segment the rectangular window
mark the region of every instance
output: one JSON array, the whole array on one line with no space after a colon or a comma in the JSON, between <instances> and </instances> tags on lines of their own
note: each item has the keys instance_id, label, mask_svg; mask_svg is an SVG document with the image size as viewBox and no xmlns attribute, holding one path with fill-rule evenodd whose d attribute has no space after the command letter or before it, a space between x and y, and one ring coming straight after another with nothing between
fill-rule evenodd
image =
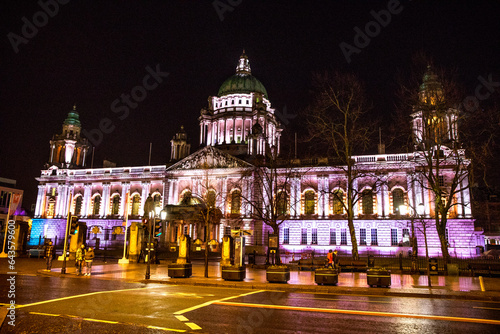
<instances>
[{"instance_id":1,"label":"rectangular window","mask_svg":"<svg viewBox=\"0 0 500 334\"><path fill-rule=\"evenodd\" d=\"M307 228L302 228L301 233L301 244L307 244Z\"/></svg>"},{"instance_id":2,"label":"rectangular window","mask_svg":"<svg viewBox=\"0 0 500 334\"><path fill-rule=\"evenodd\" d=\"M397 229L391 229L391 245L393 246L397 246L398 244Z\"/></svg>"},{"instance_id":3,"label":"rectangular window","mask_svg":"<svg viewBox=\"0 0 500 334\"><path fill-rule=\"evenodd\" d=\"M445 230L445 238L449 246L449 231L447 227Z\"/></svg>"},{"instance_id":4,"label":"rectangular window","mask_svg":"<svg viewBox=\"0 0 500 334\"><path fill-rule=\"evenodd\" d=\"M361 228L360 231L360 245L364 245L368 244L366 242L366 230L365 228Z\"/></svg>"},{"instance_id":5,"label":"rectangular window","mask_svg":"<svg viewBox=\"0 0 500 334\"><path fill-rule=\"evenodd\" d=\"M341 229L341 245L347 245L347 233L346 229Z\"/></svg>"},{"instance_id":6,"label":"rectangular window","mask_svg":"<svg viewBox=\"0 0 500 334\"><path fill-rule=\"evenodd\" d=\"M318 244L317 231L317 230L318 229L314 228L312 230L312 241L311 243L316 245Z\"/></svg>"},{"instance_id":7,"label":"rectangular window","mask_svg":"<svg viewBox=\"0 0 500 334\"><path fill-rule=\"evenodd\" d=\"M230 236L231 234L231 227L229 226L225 226L224 229L224 235L226 236Z\"/></svg>"},{"instance_id":8,"label":"rectangular window","mask_svg":"<svg viewBox=\"0 0 500 334\"><path fill-rule=\"evenodd\" d=\"M330 245L335 245L337 244L336 239L336 229L330 229Z\"/></svg>"},{"instance_id":9,"label":"rectangular window","mask_svg":"<svg viewBox=\"0 0 500 334\"><path fill-rule=\"evenodd\" d=\"M438 183L440 187L444 187L444 177L443 175L439 175L438 178Z\"/></svg>"},{"instance_id":10,"label":"rectangular window","mask_svg":"<svg viewBox=\"0 0 500 334\"><path fill-rule=\"evenodd\" d=\"M378 229L375 228L371 229L371 245L374 246L378 246L378 235L377 230Z\"/></svg>"},{"instance_id":11,"label":"rectangular window","mask_svg":"<svg viewBox=\"0 0 500 334\"><path fill-rule=\"evenodd\" d=\"M289 244L289 228L284 228L283 233L283 244Z\"/></svg>"}]
</instances>

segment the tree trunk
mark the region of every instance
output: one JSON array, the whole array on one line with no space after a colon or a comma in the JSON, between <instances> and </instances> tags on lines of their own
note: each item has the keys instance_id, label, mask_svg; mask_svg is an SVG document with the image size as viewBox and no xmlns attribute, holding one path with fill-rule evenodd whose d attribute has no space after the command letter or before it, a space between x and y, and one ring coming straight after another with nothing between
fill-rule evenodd
<instances>
[{"instance_id":1,"label":"tree trunk","mask_svg":"<svg viewBox=\"0 0 500 334\"><path fill-rule=\"evenodd\" d=\"M355 233L355 229L353 219L349 214L348 223L348 225L350 233L352 246L352 256L353 260L359 260L359 256L358 252L357 241Z\"/></svg>"},{"instance_id":2,"label":"tree trunk","mask_svg":"<svg viewBox=\"0 0 500 334\"><path fill-rule=\"evenodd\" d=\"M436 228L439 238L441 246L442 254L445 264L445 265L449 263L449 257L448 242L446 238L446 225L447 221L446 217L441 217L441 219L437 218L436 219Z\"/></svg>"},{"instance_id":3,"label":"tree trunk","mask_svg":"<svg viewBox=\"0 0 500 334\"><path fill-rule=\"evenodd\" d=\"M276 250L274 262L277 265L281 265L280 253L279 242L279 225L275 224L274 223L272 227L273 229L273 233L278 236L278 249Z\"/></svg>"}]
</instances>

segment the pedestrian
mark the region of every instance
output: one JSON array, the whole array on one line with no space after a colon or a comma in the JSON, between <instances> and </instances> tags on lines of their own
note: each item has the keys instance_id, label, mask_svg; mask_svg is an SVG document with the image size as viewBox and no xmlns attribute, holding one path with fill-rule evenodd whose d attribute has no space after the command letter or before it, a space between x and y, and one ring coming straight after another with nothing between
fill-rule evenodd
<instances>
[{"instance_id":1,"label":"pedestrian","mask_svg":"<svg viewBox=\"0 0 500 334\"><path fill-rule=\"evenodd\" d=\"M84 264L84 259L86 251L85 250L85 245L83 244L77 249L76 254L76 260L75 264L76 268L76 272L78 276L82 274L82 268Z\"/></svg>"},{"instance_id":2,"label":"pedestrian","mask_svg":"<svg viewBox=\"0 0 500 334\"><path fill-rule=\"evenodd\" d=\"M330 249L327 255L327 264L326 268L330 268L334 269L333 264L333 250Z\"/></svg>"},{"instance_id":3,"label":"pedestrian","mask_svg":"<svg viewBox=\"0 0 500 334\"><path fill-rule=\"evenodd\" d=\"M332 260L333 264L333 268L336 269L338 269L339 266L338 265L339 260L337 255L338 251L336 249L333 253Z\"/></svg>"},{"instance_id":4,"label":"pedestrian","mask_svg":"<svg viewBox=\"0 0 500 334\"><path fill-rule=\"evenodd\" d=\"M50 271L51 270L52 262L54 254L54 247L52 243L52 241L49 241L47 245L45 247L45 253L44 255L46 260L46 264L47 268L46 271Z\"/></svg>"},{"instance_id":5,"label":"pedestrian","mask_svg":"<svg viewBox=\"0 0 500 334\"><path fill-rule=\"evenodd\" d=\"M94 258L95 257L93 248L89 246L85 253L84 257L86 266L86 271L85 276L90 276L91 274L92 263Z\"/></svg>"}]
</instances>

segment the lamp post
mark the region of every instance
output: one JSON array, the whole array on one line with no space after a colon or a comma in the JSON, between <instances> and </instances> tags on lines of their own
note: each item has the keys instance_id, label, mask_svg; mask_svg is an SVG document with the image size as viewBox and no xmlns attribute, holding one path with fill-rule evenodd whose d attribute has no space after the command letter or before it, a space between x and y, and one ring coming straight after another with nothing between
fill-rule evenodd
<instances>
[{"instance_id":1,"label":"lamp post","mask_svg":"<svg viewBox=\"0 0 500 334\"><path fill-rule=\"evenodd\" d=\"M145 218L147 214L148 220L148 241L147 245L148 253L147 267L146 270L145 279L150 279L150 262L151 254L150 252L151 234L152 233L151 228L152 216L154 216L154 201L150 193L149 195L145 202L144 209L144 216Z\"/></svg>"},{"instance_id":2,"label":"lamp post","mask_svg":"<svg viewBox=\"0 0 500 334\"><path fill-rule=\"evenodd\" d=\"M411 255L411 272L413 273L417 273L419 268L418 269L417 257L418 253L416 236L415 235L415 230L414 225L415 215L414 216L410 217L411 227L411 239L410 237L412 250ZM406 205L401 205L400 204L399 209L401 215L407 215L407 209Z\"/></svg>"},{"instance_id":3,"label":"lamp post","mask_svg":"<svg viewBox=\"0 0 500 334\"><path fill-rule=\"evenodd\" d=\"M421 223L422 225L424 236L425 245L426 253L427 273L428 281L428 286L431 287L430 270L428 248L427 235L426 230L427 224L424 220L425 214L425 208L424 204L420 203L417 208L417 212L420 218Z\"/></svg>"}]
</instances>

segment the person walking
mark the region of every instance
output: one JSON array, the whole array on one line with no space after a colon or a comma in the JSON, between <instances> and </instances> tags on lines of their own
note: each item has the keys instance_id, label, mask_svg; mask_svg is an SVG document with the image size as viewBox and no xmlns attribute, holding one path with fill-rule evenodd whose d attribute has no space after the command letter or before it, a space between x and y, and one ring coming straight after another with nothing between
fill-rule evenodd
<instances>
[{"instance_id":1,"label":"person walking","mask_svg":"<svg viewBox=\"0 0 500 334\"><path fill-rule=\"evenodd\" d=\"M85 253L84 257L86 266L86 271L85 276L90 276L91 274L92 263L95 256L93 248L89 246Z\"/></svg>"},{"instance_id":2,"label":"person walking","mask_svg":"<svg viewBox=\"0 0 500 334\"><path fill-rule=\"evenodd\" d=\"M82 268L84 264L84 259L86 251L85 250L85 245L83 244L77 249L76 254L76 261L75 263L77 276L82 275Z\"/></svg>"},{"instance_id":3,"label":"person walking","mask_svg":"<svg viewBox=\"0 0 500 334\"><path fill-rule=\"evenodd\" d=\"M333 250L330 249L327 255L327 264L326 268L329 268L334 269L334 264L333 259L334 261L333 254Z\"/></svg>"},{"instance_id":4,"label":"person walking","mask_svg":"<svg viewBox=\"0 0 500 334\"><path fill-rule=\"evenodd\" d=\"M339 260L337 255L338 251L336 249L333 253L332 258L333 267L334 269L338 269L339 267Z\"/></svg>"},{"instance_id":5,"label":"person walking","mask_svg":"<svg viewBox=\"0 0 500 334\"><path fill-rule=\"evenodd\" d=\"M46 271L50 271L51 270L52 262L54 255L54 247L52 243L52 241L49 241L47 245L45 247L45 253L44 255L46 260L46 264L47 268Z\"/></svg>"}]
</instances>

